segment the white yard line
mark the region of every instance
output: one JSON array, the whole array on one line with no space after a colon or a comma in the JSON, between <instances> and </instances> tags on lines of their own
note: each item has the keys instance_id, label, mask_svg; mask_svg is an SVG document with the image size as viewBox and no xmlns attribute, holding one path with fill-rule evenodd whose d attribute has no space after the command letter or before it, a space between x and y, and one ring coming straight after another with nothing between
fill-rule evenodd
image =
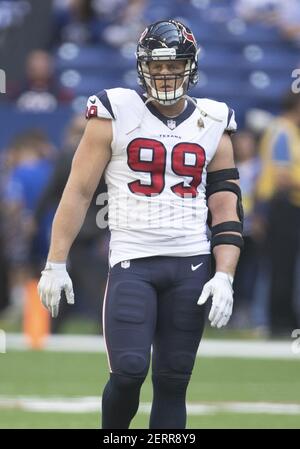
<instances>
[{"instance_id":1,"label":"white yard line","mask_svg":"<svg viewBox=\"0 0 300 449\"><path fill-rule=\"evenodd\" d=\"M201 342L197 356L208 357L227 357L250 358L277 359L285 359L300 360L300 347L297 353L292 345L294 341L291 337L291 341L262 341L240 340L223 340L205 339ZM45 343L45 350L61 352L63 351L78 352L105 353L105 345L103 337L94 335L89 336L81 335L51 335ZM6 350L25 350L30 349L30 346L22 334L8 334L6 336Z\"/></svg>"},{"instance_id":2,"label":"white yard line","mask_svg":"<svg viewBox=\"0 0 300 449\"><path fill-rule=\"evenodd\" d=\"M80 397L76 398L72 397L68 398L65 397L61 398L57 397L49 398L20 396L12 397L0 396L0 410L18 410L34 412L63 413L81 413L94 412L99 413L101 410L101 397ZM217 402L213 403L187 403L187 413L190 415L206 415L227 412L227 413L250 414L269 414L292 415L300 415L300 404L282 403L254 402ZM141 403L139 409L139 413L150 414L151 403Z\"/></svg>"}]
</instances>

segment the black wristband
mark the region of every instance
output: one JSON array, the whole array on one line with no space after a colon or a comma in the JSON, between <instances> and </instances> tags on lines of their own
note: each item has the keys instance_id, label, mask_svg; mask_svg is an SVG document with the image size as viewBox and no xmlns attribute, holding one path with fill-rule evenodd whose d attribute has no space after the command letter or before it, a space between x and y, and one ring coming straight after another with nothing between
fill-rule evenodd
<instances>
[{"instance_id":1,"label":"black wristband","mask_svg":"<svg viewBox=\"0 0 300 449\"><path fill-rule=\"evenodd\" d=\"M212 227L211 228L211 233L213 238L216 234L218 234L224 232L229 232L227 231L233 232L237 232L241 234L242 234L243 228L243 226L241 222L233 221L227 221L218 224Z\"/></svg>"},{"instance_id":2,"label":"black wristband","mask_svg":"<svg viewBox=\"0 0 300 449\"><path fill-rule=\"evenodd\" d=\"M242 249L244 244L242 236L231 234L219 234L215 236L214 236L211 241L211 249L212 251L215 246L222 245L232 245Z\"/></svg>"}]
</instances>

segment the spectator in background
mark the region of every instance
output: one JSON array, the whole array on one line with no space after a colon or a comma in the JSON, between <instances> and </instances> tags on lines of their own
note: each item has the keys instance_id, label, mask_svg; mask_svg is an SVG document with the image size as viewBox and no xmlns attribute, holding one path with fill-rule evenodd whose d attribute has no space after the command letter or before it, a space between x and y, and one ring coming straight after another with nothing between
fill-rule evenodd
<instances>
[{"instance_id":1,"label":"spectator in background","mask_svg":"<svg viewBox=\"0 0 300 449\"><path fill-rule=\"evenodd\" d=\"M26 79L24 83L13 96L17 106L21 111L42 112L50 112L56 109L57 105L62 103L65 104L70 102L73 96L71 91L61 86L54 76L53 63L51 56L45 50L33 50L28 56L26 64Z\"/></svg>"},{"instance_id":2,"label":"spectator in background","mask_svg":"<svg viewBox=\"0 0 300 449\"><path fill-rule=\"evenodd\" d=\"M4 196L2 205L3 209L3 221L1 231L4 255L5 267L7 274L9 289L8 298L4 312L0 317L11 322L16 322L21 318L23 311L23 306L25 295L25 283L28 276L28 263L29 253L27 217L24 211L23 198L19 186L15 186L11 180L10 181Z\"/></svg>"},{"instance_id":3,"label":"spectator in background","mask_svg":"<svg viewBox=\"0 0 300 449\"><path fill-rule=\"evenodd\" d=\"M22 213L24 228L24 232L29 236L32 229L33 214L39 198L48 181L53 168L53 158L55 154L55 150L42 131L36 130L30 130L18 136L17 136L10 149L11 153L12 165L10 173L7 180L6 195L6 200L12 206L14 202L22 206ZM52 220L53 215L50 215L42 224L36 235L36 239L32 243L32 247L28 248L29 253L28 257L32 265L32 268L39 269L39 265L43 260L47 250L49 227Z\"/></svg>"},{"instance_id":4,"label":"spectator in background","mask_svg":"<svg viewBox=\"0 0 300 449\"><path fill-rule=\"evenodd\" d=\"M106 186L104 180L102 179L94 195L89 208L83 225L71 249L69 257L69 269L72 274L74 289L76 296L81 298L72 310L67 305L66 301L61 301L61 314L54 320L52 320L52 330L54 333L58 332L66 319L71 314L75 312L80 312L80 316L85 318L94 324L95 330L98 330L102 304L101 303L104 293L107 272L108 244L108 231L99 229L96 223L96 216L100 208L96 203L96 199L99 194L106 191ZM85 119L80 115L73 118L67 131L64 147L58 158L51 178L47 186L39 200L35 213L35 222L38 224L47 211L57 207L68 179L71 167L73 156L81 138L85 127Z\"/></svg>"},{"instance_id":5,"label":"spectator in background","mask_svg":"<svg viewBox=\"0 0 300 449\"><path fill-rule=\"evenodd\" d=\"M243 231L244 241L244 248L241 254L234 281L234 289L236 297L236 308L232 323L233 327L247 328L253 325L251 321L254 290L258 266L257 265L257 246L252 234L255 193L256 185L260 169L260 161L257 155L257 149L255 137L248 129L240 132L233 136L233 144L236 163L240 176L240 185L243 199L244 217L244 227Z\"/></svg>"},{"instance_id":6,"label":"spectator in background","mask_svg":"<svg viewBox=\"0 0 300 449\"><path fill-rule=\"evenodd\" d=\"M54 39L53 44L65 42L71 42L80 45L95 43L99 42L100 33L103 26L101 21L95 13L94 5L96 1L92 0L69 0L66 6L61 8L61 4L57 2L55 5L54 14L54 26L53 35Z\"/></svg>"},{"instance_id":7,"label":"spectator in background","mask_svg":"<svg viewBox=\"0 0 300 449\"><path fill-rule=\"evenodd\" d=\"M5 252L5 234L4 232L5 228L4 209L5 211L4 203L3 198L4 200L5 177L6 173L6 162L4 152L0 152L0 314L3 309L8 306L9 302L8 276L8 269L7 258Z\"/></svg>"},{"instance_id":8,"label":"spectator in background","mask_svg":"<svg viewBox=\"0 0 300 449\"><path fill-rule=\"evenodd\" d=\"M251 236L257 257L256 262L256 271L255 284L251 287L253 294L251 309L251 323L253 336L260 337L269 337L269 305L270 273L269 258L266 249L266 215L259 212L260 205L256 200L256 195L257 183L256 181L255 190L254 209L251 214ZM251 133L255 139L257 152L258 153L259 143L264 133L275 117L271 113L261 109L253 108L247 111L245 118L245 126ZM257 153L257 158L261 167L261 163L259 155Z\"/></svg>"},{"instance_id":9,"label":"spectator in background","mask_svg":"<svg viewBox=\"0 0 300 449\"><path fill-rule=\"evenodd\" d=\"M145 26L144 21L144 11L147 4L147 0L130 0L126 1L122 0L116 0L115 3L118 8L115 8L115 17L111 24L106 27L102 33L102 39L111 46L118 47L125 44L131 43L135 43ZM102 2L98 0L98 6Z\"/></svg>"},{"instance_id":10,"label":"spectator in background","mask_svg":"<svg viewBox=\"0 0 300 449\"><path fill-rule=\"evenodd\" d=\"M277 16L277 7L281 0L236 0L234 6L235 11L238 17L246 21L253 22L262 22L268 24L274 24L276 20Z\"/></svg>"},{"instance_id":11,"label":"spectator in background","mask_svg":"<svg viewBox=\"0 0 300 449\"><path fill-rule=\"evenodd\" d=\"M7 150L3 150L0 154L1 159L0 170L1 212L1 238L3 255L2 257L3 265L1 269L5 275L7 281L7 285L3 284L4 290L3 289L4 298L0 300L4 309L1 313L1 317L8 321L14 321L21 317L22 313L25 273L25 266L28 255L28 245L25 244L25 221L23 215L23 208L22 197L18 186L14 186L10 178L10 173L16 162L13 148Z\"/></svg>"},{"instance_id":12,"label":"spectator in background","mask_svg":"<svg viewBox=\"0 0 300 449\"><path fill-rule=\"evenodd\" d=\"M145 6L148 4L148 0L94 0L93 4L96 12L100 18L105 17L110 20L111 23L116 22L120 23L123 22L128 22L129 25L131 20L134 22L141 18L143 14Z\"/></svg>"},{"instance_id":13,"label":"spectator in background","mask_svg":"<svg viewBox=\"0 0 300 449\"><path fill-rule=\"evenodd\" d=\"M40 195L47 182L52 170L52 159L54 150L43 133L38 130L29 130L17 136L9 148L6 162L7 170L3 184L3 197L4 229L6 256L8 262L10 275L10 303L11 307L6 315L17 318L22 312L24 291L24 283L27 277L40 270L40 265L44 260L47 251L49 227L54 214L44 217L34 239L31 239L33 218L33 213Z\"/></svg>"},{"instance_id":14,"label":"spectator in background","mask_svg":"<svg viewBox=\"0 0 300 449\"><path fill-rule=\"evenodd\" d=\"M3 229L4 228L3 223L3 216L1 212L0 217L0 315L2 311L8 306L9 302L9 298L8 277L8 271L7 260L5 254L4 234ZM1 201L0 204L1 206Z\"/></svg>"},{"instance_id":15,"label":"spectator in background","mask_svg":"<svg viewBox=\"0 0 300 449\"><path fill-rule=\"evenodd\" d=\"M278 3L277 12L277 24L283 36L287 39L294 42L296 45L300 46L300 0L289 0L287 1L282 1Z\"/></svg>"},{"instance_id":16,"label":"spectator in background","mask_svg":"<svg viewBox=\"0 0 300 449\"><path fill-rule=\"evenodd\" d=\"M283 100L283 113L270 124L262 139L260 153L262 160L262 169L258 184L257 194L259 202L258 210L264 215L267 226L265 234L271 272L270 301L270 329L273 336L285 335L290 336L292 330L299 327L299 318L296 311L295 294L297 275L296 271L300 245L300 127L300 94L289 92Z\"/></svg>"},{"instance_id":17,"label":"spectator in background","mask_svg":"<svg viewBox=\"0 0 300 449\"><path fill-rule=\"evenodd\" d=\"M286 1L280 0L236 0L234 9L238 17L246 21L253 22L261 22L267 25L272 25L278 28L284 37L289 40L294 42L296 45L300 45L300 0L290 0Z\"/></svg>"},{"instance_id":18,"label":"spectator in background","mask_svg":"<svg viewBox=\"0 0 300 449\"><path fill-rule=\"evenodd\" d=\"M83 45L96 44L100 42L115 46L119 46L120 42L123 44L129 41L135 41L137 35L143 27L143 14L145 5L148 0L69 0L66 5L61 6L59 2L54 3L54 30L53 34L55 38L54 44L65 42L71 42L78 45Z\"/></svg>"}]
</instances>

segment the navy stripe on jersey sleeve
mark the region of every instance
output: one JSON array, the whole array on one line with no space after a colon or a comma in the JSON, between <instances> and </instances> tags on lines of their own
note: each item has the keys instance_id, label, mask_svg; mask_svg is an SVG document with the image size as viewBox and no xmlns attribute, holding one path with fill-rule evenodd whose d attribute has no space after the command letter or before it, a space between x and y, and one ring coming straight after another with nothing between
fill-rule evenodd
<instances>
[{"instance_id":1,"label":"navy stripe on jersey sleeve","mask_svg":"<svg viewBox=\"0 0 300 449\"><path fill-rule=\"evenodd\" d=\"M104 90L97 94L98 99L99 99L105 108L106 108L113 118L114 120L115 118L111 104L106 91Z\"/></svg>"},{"instance_id":2,"label":"navy stripe on jersey sleeve","mask_svg":"<svg viewBox=\"0 0 300 449\"><path fill-rule=\"evenodd\" d=\"M232 109L228 107L228 116L226 129L229 125L230 121L233 114L233 110Z\"/></svg>"}]
</instances>

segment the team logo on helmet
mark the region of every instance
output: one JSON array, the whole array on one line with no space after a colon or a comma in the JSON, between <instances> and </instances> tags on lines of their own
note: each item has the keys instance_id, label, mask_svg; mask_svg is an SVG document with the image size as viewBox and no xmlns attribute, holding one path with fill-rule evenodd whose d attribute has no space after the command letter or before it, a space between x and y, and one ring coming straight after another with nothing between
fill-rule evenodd
<instances>
[{"instance_id":1,"label":"team logo on helmet","mask_svg":"<svg viewBox=\"0 0 300 449\"><path fill-rule=\"evenodd\" d=\"M142 33L140 37L139 42L141 42L144 38L146 35L148 31L148 26Z\"/></svg>"},{"instance_id":2,"label":"team logo on helmet","mask_svg":"<svg viewBox=\"0 0 300 449\"><path fill-rule=\"evenodd\" d=\"M195 48L196 46L196 41L194 37L193 33L189 32L183 27L182 29L182 33L186 40L194 44Z\"/></svg>"}]
</instances>

